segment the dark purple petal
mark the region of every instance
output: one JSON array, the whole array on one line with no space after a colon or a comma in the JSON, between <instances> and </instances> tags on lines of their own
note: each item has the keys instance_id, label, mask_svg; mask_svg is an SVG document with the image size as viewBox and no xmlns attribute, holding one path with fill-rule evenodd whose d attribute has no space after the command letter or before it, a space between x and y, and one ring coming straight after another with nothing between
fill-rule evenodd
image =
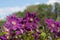
<instances>
[{"instance_id":1,"label":"dark purple petal","mask_svg":"<svg viewBox=\"0 0 60 40\"><path fill-rule=\"evenodd\" d=\"M0 40L7 40L6 36L0 36Z\"/></svg>"}]
</instances>

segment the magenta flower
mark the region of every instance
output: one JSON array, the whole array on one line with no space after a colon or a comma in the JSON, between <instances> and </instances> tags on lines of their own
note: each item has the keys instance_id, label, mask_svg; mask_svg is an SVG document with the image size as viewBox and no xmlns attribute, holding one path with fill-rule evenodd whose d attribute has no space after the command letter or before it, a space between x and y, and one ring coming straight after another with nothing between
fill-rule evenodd
<instances>
[{"instance_id":1,"label":"magenta flower","mask_svg":"<svg viewBox=\"0 0 60 40\"><path fill-rule=\"evenodd\" d=\"M60 37L59 33L60 35L60 22L55 21L52 19L46 19L45 22L46 22L48 27L53 34L54 32L54 37L56 38Z\"/></svg>"},{"instance_id":2,"label":"magenta flower","mask_svg":"<svg viewBox=\"0 0 60 40\"><path fill-rule=\"evenodd\" d=\"M46 22L48 26L48 28L52 31L50 32L57 31L58 31L58 27L56 25L55 21L52 19L46 19L45 23Z\"/></svg>"},{"instance_id":3,"label":"magenta flower","mask_svg":"<svg viewBox=\"0 0 60 40\"><path fill-rule=\"evenodd\" d=\"M29 22L32 23L33 22L37 22L35 23L40 22L40 18L38 18L36 17L36 13L31 13L27 12L25 19Z\"/></svg>"},{"instance_id":4,"label":"magenta flower","mask_svg":"<svg viewBox=\"0 0 60 40\"><path fill-rule=\"evenodd\" d=\"M19 18L14 15L10 16L9 16L7 20L7 21L4 26L9 29L12 28L14 30L15 30L21 26L21 25L18 23L22 21L22 18Z\"/></svg>"},{"instance_id":5,"label":"magenta flower","mask_svg":"<svg viewBox=\"0 0 60 40\"><path fill-rule=\"evenodd\" d=\"M4 34L3 36L0 36L0 40L7 40L7 38Z\"/></svg>"},{"instance_id":6,"label":"magenta flower","mask_svg":"<svg viewBox=\"0 0 60 40\"><path fill-rule=\"evenodd\" d=\"M27 12L26 16L22 19L26 22L25 25L28 29L32 30L36 30L38 27L38 23L40 22L40 18L38 18L36 17L36 13L31 13Z\"/></svg>"},{"instance_id":7,"label":"magenta flower","mask_svg":"<svg viewBox=\"0 0 60 40\"><path fill-rule=\"evenodd\" d=\"M36 17L36 13L31 13L27 12L26 16L23 18L19 18L15 15L13 14L12 16L8 16L7 19L6 23L4 24L5 30L5 31L9 31L8 32L7 36L8 34L12 37L17 36L23 34L27 34L25 33L32 32L33 34L33 30L35 32L38 28L38 23L40 22L40 18ZM37 32L38 34L40 33L38 32Z\"/></svg>"}]
</instances>

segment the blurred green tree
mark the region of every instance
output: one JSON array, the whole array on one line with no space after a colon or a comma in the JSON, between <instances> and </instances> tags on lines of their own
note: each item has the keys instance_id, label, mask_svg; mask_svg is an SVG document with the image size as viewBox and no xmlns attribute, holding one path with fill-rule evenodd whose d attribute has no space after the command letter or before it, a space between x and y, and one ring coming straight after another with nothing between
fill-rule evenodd
<instances>
[{"instance_id":1,"label":"blurred green tree","mask_svg":"<svg viewBox=\"0 0 60 40\"><path fill-rule=\"evenodd\" d=\"M6 21L5 20L1 21L3 20L0 20L0 26L3 26Z\"/></svg>"},{"instance_id":2,"label":"blurred green tree","mask_svg":"<svg viewBox=\"0 0 60 40\"><path fill-rule=\"evenodd\" d=\"M54 11L56 15L57 19L57 21L60 21L60 3L55 3L55 11Z\"/></svg>"},{"instance_id":3,"label":"blurred green tree","mask_svg":"<svg viewBox=\"0 0 60 40\"><path fill-rule=\"evenodd\" d=\"M16 12L16 15L19 17L24 17L25 15L25 13L23 12L18 11L20 12Z\"/></svg>"}]
</instances>

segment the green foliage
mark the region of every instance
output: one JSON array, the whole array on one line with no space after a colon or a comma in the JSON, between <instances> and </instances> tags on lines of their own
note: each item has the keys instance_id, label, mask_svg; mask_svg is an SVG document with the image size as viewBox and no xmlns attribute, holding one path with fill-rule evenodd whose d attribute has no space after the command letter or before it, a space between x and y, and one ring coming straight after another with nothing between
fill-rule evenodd
<instances>
[{"instance_id":1,"label":"green foliage","mask_svg":"<svg viewBox=\"0 0 60 40\"><path fill-rule=\"evenodd\" d=\"M25 40L34 40L34 37L28 34L22 34L21 38Z\"/></svg>"},{"instance_id":2,"label":"green foliage","mask_svg":"<svg viewBox=\"0 0 60 40\"><path fill-rule=\"evenodd\" d=\"M23 12L18 12L15 14L19 17L24 17L25 15L25 13Z\"/></svg>"},{"instance_id":3,"label":"green foliage","mask_svg":"<svg viewBox=\"0 0 60 40\"><path fill-rule=\"evenodd\" d=\"M27 6L27 9L26 7L25 12L29 11L30 12L36 12L38 9L38 5L29 5L31 6Z\"/></svg>"},{"instance_id":4,"label":"green foliage","mask_svg":"<svg viewBox=\"0 0 60 40\"><path fill-rule=\"evenodd\" d=\"M3 33L0 29L0 36L4 35L3 34Z\"/></svg>"},{"instance_id":5,"label":"green foliage","mask_svg":"<svg viewBox=\"0 0 60 40\"><path fill-rule=\"evenodd\" d=\"M60 21L60 4L59 3L55 3L55 11L54 11L56 15L57 19L57 21Z\"/></svg>"},{"instance_id":6,"label":"green foliage","mask_svg":"<svg viewBox=\"0 0 60 40\"><path fill-rule=\"evenodd\" d=\"M46 37L46 33L44 31L43 33L42 31L41 36L45 38Z\"/></svg>"},{"instance_id":7,"label":"green foliage","mask_svg":"<svg viewBox=\"0 0 60 40\"><path fill-rule=\"evenodd\" d=\"M0 26L3 26L6 21L4 20L5 21L0 20Z\"/></svg>"}]
</instances>

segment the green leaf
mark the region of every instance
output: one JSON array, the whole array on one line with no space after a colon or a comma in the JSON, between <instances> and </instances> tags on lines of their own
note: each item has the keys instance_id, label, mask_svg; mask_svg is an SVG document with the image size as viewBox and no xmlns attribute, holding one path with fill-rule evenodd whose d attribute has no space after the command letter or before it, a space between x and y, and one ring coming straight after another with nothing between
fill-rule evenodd
<instances>
[{"instance_id":1,"label":"green leaf","mask_svg":"<svg viewBox=\"0 0 60 40\"><path fill-rule=\"evenodd\" d=\"M3 34L3 33L0 29L0 36L4 35Z\"/></svg>"},{"instance_id":2,"label":"green leaf","mask_svg":"<svg viewBox=\"0 0 60 40\"><path fill-rule=\"evenodd\" d=\"M46 37L46 33L44 31L43 33L42 31L41 36L45 38Z\"/></svg>"},{"instance_id":3,"label":"green leaf","mask_svg":"<svg viewBox=\"0 0 60 40\"><path fill-rule=\"evenodd\" d=\"M60 38L56 39L59 40L60 40Z\"/></svg>"},{"instance_id":4,"label":"green leaf","mask_svg":"<svg viewBox=\"0 0 60 40\"><path fill-rule=\"evenodd\" d=\"M3 32L3 34L8 34L8 32Z\"/></svg>"}]
</instances>

